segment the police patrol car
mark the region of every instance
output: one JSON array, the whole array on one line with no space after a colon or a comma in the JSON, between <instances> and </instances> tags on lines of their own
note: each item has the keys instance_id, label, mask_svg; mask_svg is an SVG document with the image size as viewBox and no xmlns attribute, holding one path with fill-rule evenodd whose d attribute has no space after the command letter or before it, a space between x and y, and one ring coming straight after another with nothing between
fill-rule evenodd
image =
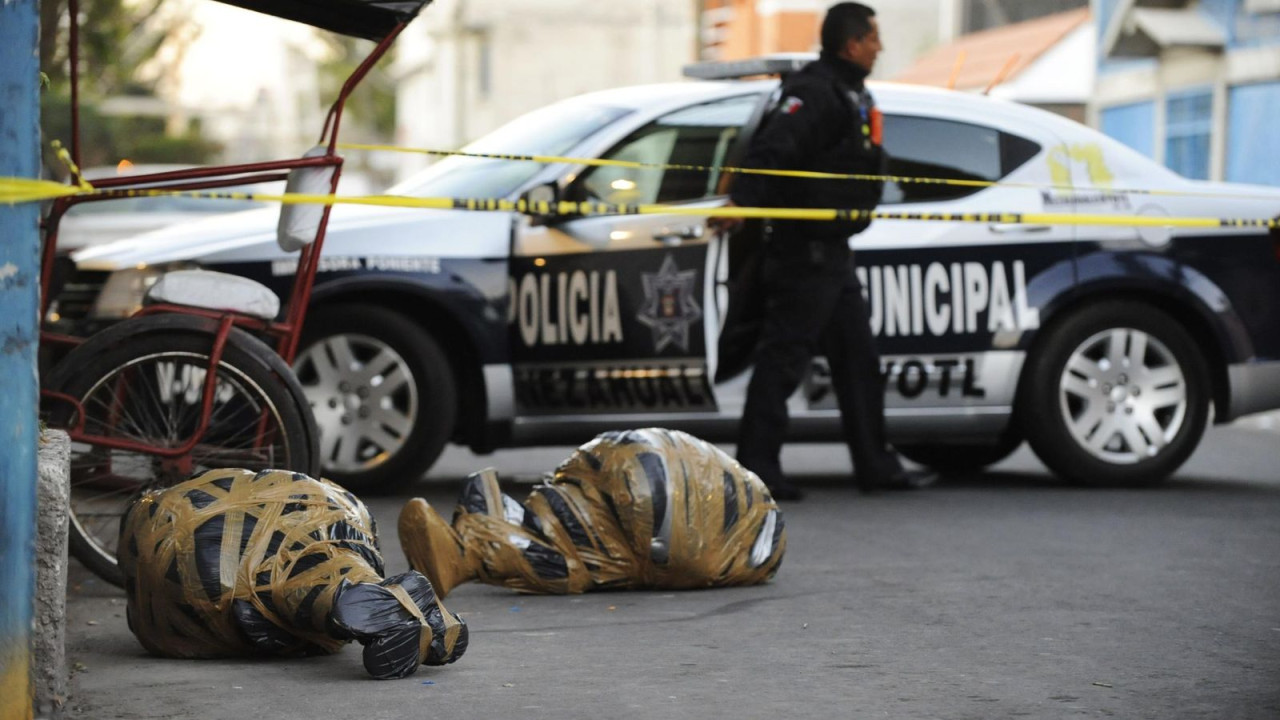
<instances>
[{"instance_id":1,"label":"police patrol car","mask_svg":"<svg viewBox=\"0 0 1280 720\"><path fill-rule=\"evenodd\" d=\"M335 207L297 367L320 425L328 475L360 489L415 479L430 467L448 440L482 452L502 447L580 442L604 429L655 425L686 430L719 442L733 440L749 376L749 343L721 342L740 332L736 318L751 296L742 276L760 236L749 231L730 239L708 231L704 218L675 215L540 217L501 212L437 211ZM1073 480L1100 485L1154 483L1172 473L1196 447L1211 415L1219 423L1280 404L1280 238L1264 230L880 220L852 240L881 350L890 438L909 459L945 470L973 470L1002 459L1026 439L1050 469ZM1186 180L1091 129L1036 109L968 94L874 83L892 175L994 182L990 187L888 182L881 209L926 213L1011 212L1143 216L1274 217L1280 210L1280 190ZM441 161L388 193L422 197L566 199L713 208L725 203L722 167L737 162L779 82L735 78L788 71L808 58L776 57L745 63L690 66L701 82L619 89L572 98L526 115L466 148L473 153L514 153L704 166L701 171L537 163L454 156ZM135 308L149 279L169 268L197 266L245 276L281 291L296 263L276 246L274 210L177 227L80 253L77 287L87 315L100 321ZM791 440L839 440L839 418L821 358L791 402ZM382 402L365 404L357 389L380 385Z\"/></svg>"}]
</instances>

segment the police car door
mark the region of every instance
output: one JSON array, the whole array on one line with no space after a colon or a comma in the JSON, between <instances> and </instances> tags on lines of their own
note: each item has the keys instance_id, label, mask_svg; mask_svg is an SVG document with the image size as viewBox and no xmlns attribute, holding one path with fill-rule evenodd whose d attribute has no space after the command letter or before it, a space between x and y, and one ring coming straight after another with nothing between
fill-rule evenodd
<instances>
[{"instance_id":1,"label":"police car door","mask_svg":"<svg viewBox=\"0 0 1280 720\"><path fill-rule=\"evenodd\" d=\"M953 442L965 431L987 439L1007 425L1025 352L1024 339L1039 326L1039 303L1073 280L1073 227L1015 223L879 220L853 240L858 273L868 300L872 329L877 336L886 388L886 413L891 441L932 440L942 428ZM1051 183L1051 150L1060 143L1048 130L1028 123L1011 123L958 106L911 108L911 102L883 93L884 143L890 157L890 176L1011 183L992 187L900 182L887 182L880 211L923 214L944 213L1045 212L1046 201L1039 186ZM809 411L834 411L834 402L820 364L804 389ZM956 415L966 417L961 433L957 433Z\"/></svg>"},{"instance_id":2,"label":"police car door","mask_svg":"<svg viewBox=\"0 0 1280 720\"><path fill-rule=\"evenodd\" d=\"M712 307L706 217L665 215L583 217L518 228L511 265L511 338L518 416L589 416L601 421L612 415L654 415L670 425L674 414L715 413L717 406L708 376L706 313ZM565 200L626 204L672 204L689 207L718 207L725 201L717 192L721 174L717 171L760 98L752 94L691 106L666 114L636 130L604 154L603 158L637 165L587 167L564 189ZM669 165L697 166L685 169L661 167Z\"/></svg>"}]
</instances>

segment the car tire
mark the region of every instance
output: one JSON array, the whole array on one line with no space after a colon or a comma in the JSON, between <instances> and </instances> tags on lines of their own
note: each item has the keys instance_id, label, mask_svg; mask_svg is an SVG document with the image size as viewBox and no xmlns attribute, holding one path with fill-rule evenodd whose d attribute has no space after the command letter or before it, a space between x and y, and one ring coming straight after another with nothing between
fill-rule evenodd
<instances>
[{"instance_id":1,"label":"car tire","mask_svg":"<svg viewBox=\"0 0 1280 720\"><path fill-rule=\"evenodd\" d=\"M1021 446L1023 440L1019 435L991 444L957 445L939 444L912 444L894 445L900 454L915 463L928 467L945 475L961 475L976 472L1005 459Z\"/></svg>"},{"instance_id":2,"label":"car tire","mask_svg":"<svg viewBox=\"0 0 1280 720\"><path fill-rule=\"evenodd\" d=\"M457 395L452 368L441 346L413 320L388 308L367 304L345 304L318 307L309 314L293 365L320 427L320 453L325 477L357 492L383 492L418 480L436 461L454 432L457 413Z\"/></svg>"},{"instance_id":3,"label":"car tire","mask_svg":"<svg viewBox=\"0 0 1280 720\"><path fill-rule=\"evenodd\" d=\"M1188 331L1168 314L1143 302L1103 302L1085 307L1050 329L1044 344L1034 351L1025 370L1019 409L1031 448L1052 471L1076 483L1098 486L1142 486L1160 483L1181 466L1199 443L1207 423L1211 394L1208 365Z\"/></svg>"}]
</instances>

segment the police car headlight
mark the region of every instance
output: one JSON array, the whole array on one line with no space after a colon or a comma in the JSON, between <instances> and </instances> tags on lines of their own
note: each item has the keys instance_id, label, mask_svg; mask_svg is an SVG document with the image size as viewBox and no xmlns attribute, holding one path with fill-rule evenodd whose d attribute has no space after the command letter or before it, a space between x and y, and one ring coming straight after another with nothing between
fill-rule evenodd
<instances>
[{"instance_id":1,"label":"police car headlight","mask_svg":"<svg viewBox=\"0 0 1280 720\"><path fill-rule=\"evenodd\" d=\"M153 266L145 265L115 271L111 273L94 303L90 316L93 319L121 319L129 317L141 309L146 292L167 272L183 269L193 269L195 265L188 263L176 263Z\"/></svg>"}]
</instances>

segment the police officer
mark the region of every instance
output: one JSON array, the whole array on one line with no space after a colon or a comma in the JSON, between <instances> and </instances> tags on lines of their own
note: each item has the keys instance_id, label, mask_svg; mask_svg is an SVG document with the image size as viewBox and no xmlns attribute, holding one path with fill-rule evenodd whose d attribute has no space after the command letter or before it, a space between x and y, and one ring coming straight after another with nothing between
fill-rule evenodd
<instances>
[{"instance_id":1,"label":"police officer","mask_svg":"<svg viewBox=\"0 0 1280 720\"><path fill-rule=\"evenodd\" d=\"M777 500L799 500L802 492L781 473L780 452L788 421L786 400L797 388L817 349L826 355L859 488L864 491L916 487L932 482L931 474L907 472L885 441L883 410L884 396L877 353L860 284L854 272L849 237L868 227L869 219L838 221L767 221L762 276L765 309L756 359L739 432L738 460L761 477ZM805 170L841 174L883 175L886 158L880 144L880 115L864 83L882 48L873 9L859 3L843 2L830 7L821 27L822 56L784 79L776 103L752 141L742 165L747 168ZM882 181L810 179L744 174L737 177L730 197L734 206L873 210L881 196ZM735 221L718 221L720 229L735 227Z\"/></svg>"}]
</instances>

